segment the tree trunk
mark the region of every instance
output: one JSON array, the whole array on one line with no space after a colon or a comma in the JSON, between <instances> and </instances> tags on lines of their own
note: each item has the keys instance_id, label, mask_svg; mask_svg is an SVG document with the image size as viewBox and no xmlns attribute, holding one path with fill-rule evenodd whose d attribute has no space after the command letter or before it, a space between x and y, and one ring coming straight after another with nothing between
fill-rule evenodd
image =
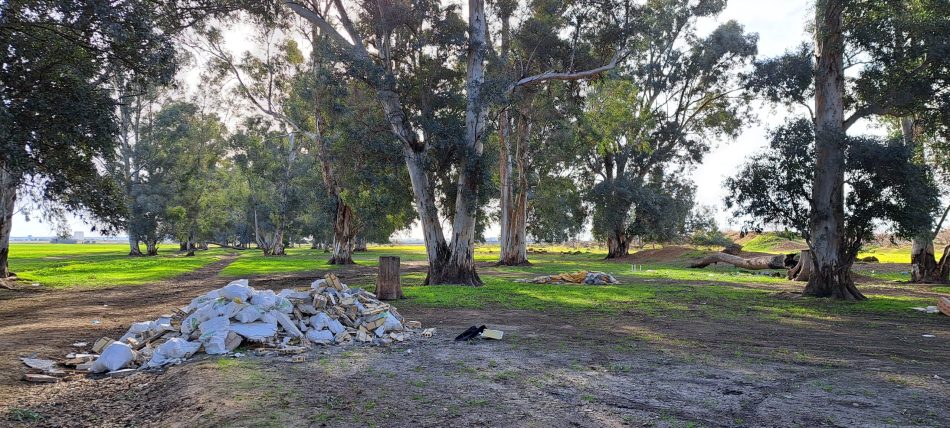
<instances>
[{"instance_id":1,"label":"tree trunk","mask_svg":"<svg viewBox=\"0 0 950 428\"><path fill-rule=\"evenodd\" d=\"M865 299L863 295L855 288L850 270L852 264L844 240L844 177L846 138L844 127L844 109L843 102L844 88L843 59L844 43L841 21L845 0L819 0L816 6L816 52L818 56L815 77L816 168L813 182L810 225L810 237L814 266L814 270L804 291L805 295L853 300Z\"/></svg>"},{"instance_id":2,"label":"tree trunk","mask_svg":"<svg viewBox=\"0 0 950 428\"><path fill-rule=\"evenodd\" d=\"M482 166L483 141L487 111L487 103L482 96L484 77L487 24L484 9L484 0L469 0L469 31L466 86L466 130L463 151L460 160L453 228L453 238L450 245L450 256L445 265L431 283L479 286L483 283L475 270L474 253L476 212Z\"/></svg>"},{"instance_id":3,"label":"tree trunk","mask_svg":"<svg viewBox=\"0 0 950 428\"><path fill-rule=\"evenodd\" d=\"M703 268L711 264L722 263L731 264L739 268L754 270L777 269L786 269L785 263L787 258L785 255L763 256L748 258L744 258L737 256L720 252L707 256L700 261L689 265L690 268Z\"/></svg>"},{"instance_id":4,"label":"tree trunk","mask_svg":"<svg viewBox=\"0 0 950 428\"><path fill-rule=\"evenodd\" d=\"M156 240L146 240L146 252L147 256L156 256L158 253L158 246L157 248L158 241Z\"/></svg>"},{"instance_id":5,"label":"tree trunk","mask_svg":"<svg viewBox=\"0 0 950 428\"><path fill-rule=\"evenodd\" d=\"M334 265L354 264L352 259L353 241L355 234L353 226L353 214L351 208L343 201L341 197L337 196L336 201L337 208L335 216L334 227L334 231L333 254L328 263Z\"/></svg>"},{"instance_id":6,"label":"tree trunk","mask_svg":"<svg viewBox=\"0 0 950 428\"><path fill-rule=\"evenodd\" d=\"M942 263L937 262L933 241L941 229L942 225L950 211L950 206L948 206L933 232L927 231L917 235L912 239L911 260L911 283L945 283L950 281L950 274ZM914 118L910 116L905 116L900 119L903 144L916 150L917 135ZM921 156L925 156L924 151L920 150Z\"/></svg>"},{"instance_id":7,"label":"tree trunk","mask_svg":"<svg viewBox=\"0 0 950 428\"><path fill-rule=\"evenodd\" d=\"M179 252L183 252L187 251L189 246L187 241L179 241Z\"/></svg>"},{"instance_id":8,"label":"tree trunk","mask_svg":"<svg viewBox=\"0 0 950 428\"><path fill-rule=\"evenodd\" d=\"M626 234L625 230L614 230L608 237L608 252L607 259L612 259L621 258L628 255L630 244L630 239Z\"/></svg>"},{"instance_id":9,"label":"tree trunk","mask_svg":"<svg viewBox=\"0 0 950 428\"><path fill-rule=\"evenodd\" d=\"M8 173L2 164L0 164L0 280L12 276L8 266L9 248L9 242L12 229L12 224L15 207L17 185L16 187L16 181L12 175Z\"/></svg>"},{"instance_id":10,"label":"tree trunk","mask_svg":"<svg viewBox=\"0 0 950 428\"><path fill-rule=\"evenodd\" d=\"M403 299L404 295L401 287L400 276L400 258L393 256L384 256L379 258L379 267L376 285L376 295L381 300L388 300Z\"/></svg>"},{"instance_id":11,"label":"tree trunk","mask_svg":"<svg viewBox=\"0 0 950 428\"><path fill-rule=\"evenodd\" d=\"M188 239L186 245L187 250L186 257L191 257L195 256L196 245L194 235L194 231L188 233Z\"/></svg>"},{"instance_id":12,"label":"tree trunk","mask_svg":"<svg viewBox=\"0 0 950 428\"><path fill-rule=\"evenodd\" d=\"M138 257L143 255L140 249L139 244L139 239L130 232L128 238L130 247L130 251L129 256Z\"/></svg>"},{"instance_id":13,"label":"tree trunk","mask_svg":"<svg viewBox=\"0 0 950 428\"><path fill-rule=\"evenodd\" d=\"M438 280L441 276L441 270L449 256L449 249L444 237L434 197L434 192L425 169L424 153L418 153L409 146L404 148L405 158L415 198L415 204L423 233L424 243L426 248L428 264L428 271L424 284L438 284Z\"/></svg>"},{"instance_id":14,"label":"tree trunk","mask_svg":"<svg viewBox=\"0 0 950 428\"><path fill-rule=\"evenodd\" d=\"M810 250L802 250L797 264L787 271L787 278L791 280L803 282L809 281L814 263L813 259L812 259Z\"/></svg>"},{"instance_id":15,"label":"tree trunk","mask_svg":"<svg viewBox=\"0 0 950 428\"><path fill-rule=\"evenodd\" d=\"M354 245L353 252L364 252L368 251L368 247L366 238L361 235L357 235L354 239Z\"/></svg>"},{"instance_id":16,"label":"tree trunk","mask_svg":"<svg viewBox=\"0 0 950 428\"><path fill-rule=\"evenodd\" d=\"M524 156L526 131L522 129L527 127L524 118L518 121L518 131L512 135L510 114L507 109L499 114L500 157L499 163L501 227L499 265L517 266L530 264L527 258L527 238L526 229L528 204L527 197L527 182L525 172Z\"/></svg>"}]
</instances>

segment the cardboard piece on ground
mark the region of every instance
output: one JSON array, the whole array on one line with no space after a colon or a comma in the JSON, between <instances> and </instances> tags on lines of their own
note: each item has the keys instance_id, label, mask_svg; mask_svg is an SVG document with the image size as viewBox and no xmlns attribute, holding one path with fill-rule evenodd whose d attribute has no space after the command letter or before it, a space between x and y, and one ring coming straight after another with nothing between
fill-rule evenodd
<instances>
[{"instance_id":1,"label":"cardboard piece on ground","mask_svg":"<svg viewBox=\"0 0 950 428\"><path fill-rule=\"evenodd\" d=\"M486 329L481 333L481 338L486 339L500 340L503 338L504 332L500 330Z\"/></svg>"}]
</instances>

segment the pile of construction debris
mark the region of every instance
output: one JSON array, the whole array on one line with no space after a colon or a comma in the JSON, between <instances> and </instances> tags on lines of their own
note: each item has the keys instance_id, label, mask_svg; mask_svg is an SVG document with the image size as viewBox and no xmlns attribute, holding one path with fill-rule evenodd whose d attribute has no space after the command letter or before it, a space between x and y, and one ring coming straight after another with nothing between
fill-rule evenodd
<instances>
[{"instance_id":1,"label":"pile of construction debris","mask_svg":"<svg viewBox=\"0 0 950 428\"><path fill-rule=\"evenodd\" d=\"M578 271L578 272L558 274L554 275L540 276L534 278L518 280L516 282L543 284L580 284L597 285L620 284L618 280L610 274L604 272L590 271Z\"/></svg>"},{"instance_id":2,"label":"pile of construction debris","mask_svg":"<svg viewBox=\"0 0 950 428\"><path fill-rule=\"evenodd\" d=\"M71 353L62 364L80 371L113 374L180 363L201 350L208 354L230 354L243 343L262 352L289 354L305 352L311 345L340 345L354 342L381 345L405 341L422 326L418 321L405 321L393 307L377 299L375 295L359 288L350 288L331 273L324 278L313 282L310 289L305 291L285 289L277 293L271 290L257 290L249 286L247 280L237 280L194 299L186 306L152 321L134 323L123 336L116 340L102 338L93 345L91 353ZM32 381L46 381L37 376L56 376L59 371L51 360L28 359L23 362L35 370ZM81 342L73 345L81 348L87 345Z\"/></svg>"}]
</instances>

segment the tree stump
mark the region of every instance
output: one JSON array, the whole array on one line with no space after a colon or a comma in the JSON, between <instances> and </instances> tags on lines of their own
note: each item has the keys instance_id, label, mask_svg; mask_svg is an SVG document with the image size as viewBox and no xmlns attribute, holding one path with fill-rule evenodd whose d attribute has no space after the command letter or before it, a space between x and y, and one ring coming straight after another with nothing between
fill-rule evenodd
<instances>
[{"instance_id":1,"label":"tree stump","mask_svg":"<svg viewBox=\"0 0 950 428\"><path fill-rule=\"evenodd\" d=\"M384 256L379 258L379 269L376 284L376 295L381 300L392 300L404 298L400 280L400 258L393 256Z\"/></svg>"},{"instance_id":2,"label":"tree stump","mask_svg":"<svg viewBox=\"0 0 950 428\"><path fill-rule=\"evenodd\" d=\"M788 270L787 278L791 280L806 282L808 281L812 270L812 264L813 264L809 250L802 250L798 262L795 266Z\"/></svg>"}]
</instances>

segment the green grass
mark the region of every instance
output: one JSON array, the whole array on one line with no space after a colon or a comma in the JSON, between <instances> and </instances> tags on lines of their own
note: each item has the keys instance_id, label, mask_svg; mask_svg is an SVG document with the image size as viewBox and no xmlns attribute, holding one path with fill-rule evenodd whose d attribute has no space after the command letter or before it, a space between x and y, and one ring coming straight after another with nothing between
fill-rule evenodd
<instances>
[{"instance_id":1,"label":"green grass","mask_svg":"<svg viewBox=\"0 0 950 428\"><path fill-rule=\"evenodd\" d=\"M127 257L128 246L121 244L58 244L36 243L12 243L9 262L11 270L16 272L22 284L38 283L42 286L54 288L64 288L76 286L89 287L100 287L122 285L138 285L171 278L197 269L215 261L225 254L225 250L217 249L199 251L195 257L185 257L170 250L161 252L156 257Z\"/></svg>"},{"instance_id":2,"label":"green grass","mask_svg":"<svg viewBox=\"0 0 950 428\"><path fill-rule=\"evenodd\" d=\"M777 248L782 245L792 245L801 248L808 248L803 240L792 240L770 233L762 233L741 244L744 251L755 252L776 253L787 252L788 250Z\"/></svg>"},{"instance_id":3,"label":"green grass","mask_svg":"<svg viewBox=\"0 0 950 428\"><path fill-rule=\"evenodd\" d=\"M858 303L838 302L822 299L790 299L777 297L776 293L789 283L782 278L744 271L730 266L711 266L704 269L688 269L679 264L646 264L634 272L630 263L605 261L603 252L586 250L579 254L562 254L558 249L550 249L544 254L530 254L531 266L480 269L485 287L421 286L425 273L415 272L402 275L408 301L400 304L439 308L497 308L613 314L630 311L651 315L683 318L703 316L726 320L749 315L762 318L833 319L839 315L899 312L910 317L918 315L910 307L928 304L926 299L869 294L870 301ZM170 278L211 263L227 252L220 249L199 252L197 257L183 257L170 252L151 258L130 258L125 256L126 246L118 244L75 245L63 244L28 244L14 243L11 252L11 267L28 283L34 281L48 287L132 285ZM223 271L223 275L235 277L274 273L329 270L337 267L326 264L328 253L295 247L285 257L265 257L255 250L244 251ZM624 285L600 286L574 285L545 285L518 283L516 279L579 270L596 270L608 272L618 277ZM403 261L425 261L423 246L381 246L353 255L359 265L374 266L381 255L399 255ZM498 247L482 246L476 249L476 261L493 262L498 256ZM899 279L900 273L871 274L882 280ZM366 277L350 285L372 288L372 278Z\"/></svg>"}]
</instances>

